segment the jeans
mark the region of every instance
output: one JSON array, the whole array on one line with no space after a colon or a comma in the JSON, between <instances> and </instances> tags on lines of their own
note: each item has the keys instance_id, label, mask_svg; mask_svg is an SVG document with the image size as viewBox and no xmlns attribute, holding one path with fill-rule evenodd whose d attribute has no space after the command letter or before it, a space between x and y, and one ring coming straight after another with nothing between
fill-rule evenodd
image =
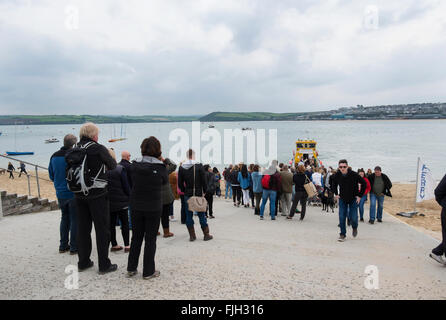
<instances>
[{"instance_id":1,"label":"jeans","mask_svg":"<svg viewBox=\"0 0 446 320\"><path fill-rule=\"evenodd\" d=\"M194 224L193 216L193 212L189 210L187 202L188 201L190 197L189 196L185 196L186 208L186 226L188 227L192 227ZM198 218L199 216L199 221L202 228L206 227L208 226L206 216L206 212L197 212Z\"/></svg>"},{"instance_id":2,"label":"jeans","mask_svg":"<svg viewBox=\"0 0 446 320\"><path fill-rule=\"evenodd\" d=\"M61 210L60 235L60 245L59 249L64 250L69 247L70 251L74 252L78 250L77 245L76 239L77 235L77 221L76 204L74 198L70 199L64 199L58 198L59 206Z\"/></svg>"},{"instance_id":3,"label":"jeans","mask_svg":"<svg viewBox=\"0 0 446 320\"><path fill-rule=\"evenodd\" d=\"M363 219L364 213L364 205L367 200L367 195L364 195L361 199L359 205L359 211L360 219Z\"/></svg>"},{"instance_id":4,"label":"jeans","mask_svg":"<svg viewBox=\"0 0 446 320\"><path fill-rule=\"evenodd\" d=\"M260 203L262 198L262 194L264 193L261 192L259 193L254 193L255 201L255 215L259 215L260 213Z\"/></svg>"},{"instance_id":5,"label":"jeans","mask_svg":"<svg viewBox=\"0 0 446 320\"><path fill-rule=\"evenodd\" d=\"M221 196L221 189L219 183L218 184L216 187L215 195L219 197Z\"/></svg>"},{"instance_id":6,"label":"jeans","mask_svg":"<svg viewBox=\"0 0 446 320\"><path fill-rule=\"evenodd\" d=\"M376 217L378 220L382 220L383 211L384 195L382 196L378 196L373 193L370 193L370 220L373 221L375 220L375 213L376 213ZM378 199L378 208L376 212L376 204L376 203Z\"/></svg>"},{"instance_id":7,"label":"jeans","mask_svg":"<svg viewBox=\"0 0 446 320\"><path fill-rule=\"evenodd\" d=\"M347 217L349 219L353 229L357 229L358 225L358 209L357 211L358 206L356 202L356 199L352 200L349 204L340 198L339 201L339 222L341 231L340 235L346 236L346 221Z\"/></svg>"},{"instance_id":8,"label":"jeans","mask_svg":"<svg viewBox=\"0 0 446 320\"><path fill-rule=\"evenodd\" d=\"M229 198L230 200L232 197L232 187L230 182L226 181L225 182L225 199Z\"/></svg>"},{"instance_id":9,"label":"jeans","mask_svg":"<svg viewBox=\"0 0 446 320\"><path fill-rule=\"evenodd\" d=\"M260 216L263 217L264 213L264 208L265 210L266 203L268 200L269 198L270 204L270 214L273 219L275 216L275 212L276 198L277 192L274 190L270 190L264 189L263 192L262 197L262 201L260 209Z\"/></svg>"}]
</instances>

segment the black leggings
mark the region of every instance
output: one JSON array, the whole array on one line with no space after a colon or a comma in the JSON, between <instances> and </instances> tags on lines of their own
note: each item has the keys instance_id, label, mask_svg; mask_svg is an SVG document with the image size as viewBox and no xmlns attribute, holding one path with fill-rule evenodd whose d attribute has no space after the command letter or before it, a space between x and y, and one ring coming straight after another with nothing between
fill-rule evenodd
<instances>
[{"instance_id":1,"label":"black leggings","mask_svg":"<svg viewBox=\"0 0 446 320\"><path fill-rule=\"evenodd\" d=\"M236 203L236 199L239 204L241 202L242 192L241 187L239 186L232 186L233 196L233 202Z\"/></svg>"},{"instance_id":2,"label":"black leggings","mask_svg":"<svg viewBox=\"0 0 446 320\"><path fill-rule=\"evenodd\" d=\"M127 209L123 209L116 211L110 213L111 221L110 225L111 237L111 242L112 246L117 246L118 244L116 238L116 223L119 218L121 225L121 231L124 243L125 246L129 246L129 224L128 209L126 208Z\"/></svg>"},{"instance_id":3,"label":"black leggings","mask_svg":"<svg viewBox=\"0 0 446 320\"><path fill-rule=\"evenodd\" d=\"M208 206L206 214L207 215L209 211L209 215L212 216L213 216L213 194L210 194L206 193L205 196L206 201L207 199Z\"/></svg>"},{"instance_id":4,"label":"black leggings","mask_svg":"<svg viewBox=\"0 0 446 320\"><path fill-rule=\"evenodd\" d=\"M300 202L302 207L301 212L301 218L302 220L305 216L306 210L306 206L308 198L307 193L304 191L300 191L295 193L290 211L289 216L292 217L294 216L299 200Z\"/></svg>"},{"instance_id":5,"label":"black leggings","mask_svg":"<svg viewBox=\"0 0 446 320\"><path fill-rule=\"evenodd\" d=\"M132 237L130 251L128 261L127 271L136 271L137 269L143 239L145 242L143 264L143 276L151 276L155 271L155 262L156 244L158 228L159 228L161 212L147 212L135 210L132 209L131 213L132 219Z\"/></svg>"},{"instance_id":6,"label":"black leggings","mask_svg":"<svg viewBox=\"0 0 446 320\"><path fill-rule=\"evenodd\" d=\"M172 203L164 205L163 206L161 217L161 224L163 229L169 229L169 217L171 212L170 208L172 204Z\"/></svg>"}]
</instances>

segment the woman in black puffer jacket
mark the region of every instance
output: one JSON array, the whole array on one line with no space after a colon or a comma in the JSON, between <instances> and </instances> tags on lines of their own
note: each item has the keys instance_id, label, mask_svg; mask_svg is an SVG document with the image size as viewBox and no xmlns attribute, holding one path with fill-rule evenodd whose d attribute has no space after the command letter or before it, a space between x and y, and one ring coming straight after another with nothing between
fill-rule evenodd
<instances>
[{"instance_id":1,"label":"woman in black puffer jacket","mask_svg":"<svg viewBox=\"0 0 446 320\"><path fill-rule=\"evenodd\" d=\"M107 184L109 199L110 220L111 242L112 246L110 251L118 251L124 249L116 242L116 224L119 218L121 226L121 231L125 248L125 252L130 252L129 239L129 225L128 208L129 204L130 188L127 176L127 173L124 167L118 164L115 169L107 171L107 178L108 186ZM109 153L116 162L116 156L113 149L109 149Z\"/></svg>"},{"instance_id":2,"label":"woman in black puffer jacket","mask_svg":"<svg viewBox=\"0 0 446 320\"><path fill-rule=\"evenodd\" d=\"M159 140L154 137L149 137L142 142L141 147L142 159L133 162L131 166L131 175L133 184L130 199L132 223L132 237L127 269L129 277L136 274L140 252L143 240L145 240L143 272L143 278L148 279L159 276L160 272L155 269L155 264L156 240L163 206L162 191L162 186L168 182L168 178L166 165L161 160L161 146Z\"/></svg>"},{"instance_id":3,"label":"woman in black puffer jacket","mask_svg":"<svg viewBox=\"0 0 446 320\"><path fill-rule=\"evenodd\" d=\"M242 190L239 183L238 178L239 169L238 165L234 165L234 166L230 173L229 180L231 184L232 187L233 201L234 206L240 207L242 195Z\"/></svg>"}]
</instances>

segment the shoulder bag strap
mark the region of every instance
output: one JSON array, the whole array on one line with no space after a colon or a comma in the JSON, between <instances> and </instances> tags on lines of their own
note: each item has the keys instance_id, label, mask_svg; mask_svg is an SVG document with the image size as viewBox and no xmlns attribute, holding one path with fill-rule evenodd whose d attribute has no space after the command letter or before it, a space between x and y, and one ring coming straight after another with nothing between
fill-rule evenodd
<instances>
[{"instance_id":1,"label":"shoulder bag strap","mask_svg":"<svg viewBox=\"0 0 446 320\"><path fill-rule=\"evenodd\" d=\"M191 196L195 196L195 163L193 166L194 170L193 177L193 195Z\"/></svg>"}]
</instances>

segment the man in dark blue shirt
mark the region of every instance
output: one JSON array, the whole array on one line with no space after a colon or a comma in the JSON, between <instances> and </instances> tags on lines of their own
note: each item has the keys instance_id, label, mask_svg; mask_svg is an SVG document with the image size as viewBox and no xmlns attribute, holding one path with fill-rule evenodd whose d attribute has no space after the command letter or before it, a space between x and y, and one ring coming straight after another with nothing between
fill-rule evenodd
<instances>
[{"instance_id":1,"label":"man in dark blue shirt","mask_svg":"<svg viewBox=\"0 0 446 320\"><path fill-rule=\"evenodd\" d=\"M58 151L53 154L50 160L48 169L50 178L54 183L58 200L59 206L61 210L60 235L60 241L59 252L62 253L69 251L72 255L77 254L77 249L78 251L76 240L77 228L76 207L73 193L68 188L66 180L66 170L65 153L76 144L77 139L73 134L69 134L64 137L64 146Z\"/></svg>"}]
</instances>

